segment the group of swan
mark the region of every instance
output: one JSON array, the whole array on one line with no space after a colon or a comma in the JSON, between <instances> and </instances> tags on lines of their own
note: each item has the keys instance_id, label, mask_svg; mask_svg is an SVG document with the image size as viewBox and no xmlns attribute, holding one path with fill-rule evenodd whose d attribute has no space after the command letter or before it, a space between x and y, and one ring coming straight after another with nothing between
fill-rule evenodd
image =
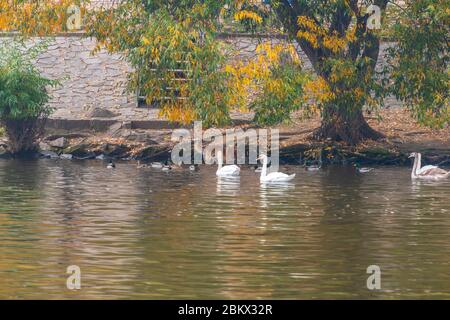
<instances>
[{"instance_id":1,"label":"group of swan","mask_svg":"<svg viewBox=\"0 0 450 320\"><path fill-rule=\"evenodd\" d=\"M257 160L262 160L263 164L261 171L260 182L263 183L270 183L287 182L293 180L296 174L289 175L279 172L275 172L267 173L268 157L265 155L261 155ZM217 152L218 169L215 174L219 177L231 177L240 175L240 168L235 165L229 165L223 166L223 155L221 151Z\"/></svg>"},{"instance_id":2,"label":"group of swan","mask_svg":"<svg viewBox=\"0 0 450 320\"><path fill-rule=\"evenodd\" d=\"M436 166L428 165L421 168L421 153L414 152L410 154L409 158L414 158L414 163L411 175L412 179L431 179L436 180L445 178L450 177L450 171L448 172Z\"/></svg>"},{"instance_id":3,"label":"group of swan","mask_svg":"<svg viewBox=\"0 0 450 320\"><path fill-rule=\"evenodd\" d=\"M421 153L414 152L410 154L409 158L414 158L414 163L411 175L412 179L431 179L436 180L450 177L450 171L443 170L437 166L429 165L422 167L421 164ZM295 178L295 174L290 175L280 172L275 172L267 173L268 157L263 154L256 160L261 160L263 164L261 169L254 170L257 172L261 172L260 181L262 183L268 183L287 182L292 180ZM218 168L215 174L219 177L235 177L240 175L240 168L235 165L223 165L223 152L218 150L217 155ZM149 167L161 169L164 171L170 171L172 168L168 163L153 162ZM363 173L371 172L374 168L362 168L356 164L355 166L358 172ZM115 165L111 160L107 166L108 169L114 169ZM197 166L192 165L188 168L192 171L197 170ZM147 165L138 163L138 168L144 168L148 167ZM319 165L317 169L318 171L320 169Z\"/></svg>"}]
</instances>

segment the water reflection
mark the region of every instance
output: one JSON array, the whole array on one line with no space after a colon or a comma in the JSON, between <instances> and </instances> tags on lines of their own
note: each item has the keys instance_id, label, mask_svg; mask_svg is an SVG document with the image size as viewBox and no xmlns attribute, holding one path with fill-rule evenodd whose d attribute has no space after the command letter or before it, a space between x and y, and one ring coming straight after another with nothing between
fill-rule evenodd
<instances>
[{"instance_id":1,"label":"water reflection","mask_svg":"<svg viewBox=\"0 0 450 320\"><path fill-rule=\"evenodd\" d=\"M107 170L101 161L2 161L0 168L0 298L225 298L236 299L267 298L414 298L423 297L450 298L450 203L448 199L450 182L411 181L409 168L379 168L368 174L357 174L352 167L327 168L318 172L306 172L300 168L283 168L279 170L298 171L294 182L278 185L260 185L259 175L250 169L243 168L241 177L236 179L216 178L214 167L201 167L199 171L180 170L167 173L154 169L138 170L134 164L119 163L115 171ZM365 286L367 265L376 264L381 267L383 278L381 292L369 292ZM82 272L82 291L73 292L65 289L66 267L73 264L80 265Z\"/></svg>"},{"instance_id":2,"label":"water reflection","mask_svg":"<svg viewBox=\"0 0 450 320\"><path fill-rule=\"evenodd\" d=\"M295 190L295 184L292 182L286 182L284 183L261 183L259 191L260 205L261 208L268 208L271 204L279 205L283 205L283 203L280 203L280 197L285 197L291 191Z\"/></svg>"},{"instance_id":3,"label":"water reflection","mask_svg":"<svg viewBox=\"0 0 450 320\"><path fill-rule=\"evenodd\" d=\"M240 190L240 177L238 176L236 177L217 177L217 195L223 195L234 196L238 195L238 194Z\"/></svg>"}]
</instances>

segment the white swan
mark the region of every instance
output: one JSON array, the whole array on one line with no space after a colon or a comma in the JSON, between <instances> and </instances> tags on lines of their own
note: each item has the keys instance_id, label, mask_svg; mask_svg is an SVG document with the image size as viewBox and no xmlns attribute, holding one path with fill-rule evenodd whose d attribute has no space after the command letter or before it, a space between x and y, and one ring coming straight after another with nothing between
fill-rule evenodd
<instances>
[{"instance_id":1,"label":"white swan","mask_svg":"<svg viewBox=\"0 0 450 320\"><path fill-rule=\"evenodd\" d=\"M412 179L439 179L446 178L450 176L450 172L448 172L436 166L429 165L427 166L421 167L421 153L414 152L410 154L409 158L415 158L413 167L411 175Z\"/></svg>"},{"instance_id":2,"label":"white swan","mask_svg":"<svg viewBox=\"0 0 450 320\"><path fill-rule=\"evenodd\" d=\"M239 176L240 174L240 169L238 166L234 165L229 165L223 166L223 154L221 150L217 151L218 170L216 171L216 175L220 177L233 176Z\"/></svg>"},{"instance_id":3,"label":"white swan","mask_svg":"<svg viewBox=\"0 0 450 320\"><path fill-rule=\"evenodd\" d=\"M290 181L295 178L295 174L289 175L279 172L272 172L268 174L267 173L267 167L268 159L266 155L259 155L261 156L257 159L263 161L263 167L260 178L260 182L263 183L269 183L286 182Z\"/></svg>"}]
</instances>

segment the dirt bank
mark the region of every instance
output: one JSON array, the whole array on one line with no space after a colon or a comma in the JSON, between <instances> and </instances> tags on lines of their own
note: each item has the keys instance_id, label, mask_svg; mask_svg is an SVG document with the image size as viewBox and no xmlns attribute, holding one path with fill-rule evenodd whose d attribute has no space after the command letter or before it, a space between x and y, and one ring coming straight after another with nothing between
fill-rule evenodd
<instances>
[{"instance_id":1,"label":"dirt bank","mask_svg":"<svg viewBox=\"0 0 450 320\"><path fill-rule=\"evenodd\" d=\"M409 164L408 156L412 151L422 152L425 163L433 163L443 165L450 165L450 128L435 130L418 126L412 118L404 111L396 109L382 111L379 119L368 115L368 120L372 127L385 134L386 138L381 141L368 141L357 146L352 147L329 141L312 141L312 132L320 125L320 119L296 120L289 124L280 126L280 163L300 164L306 161L317 161L321 158L324 163L350 163L396 165ZM168 159L174 144L171 140L172 129L132 129L119 123L110 126L108 130L101 132L83 129L78 131L73 128L67 129L48 129L45 138L40 142L41 156L54 158L58 157L80 159L104 158L151 161ZM0 154L7 155L4 138L0 143ZM249 124L243 124L242 128L250 128Z\"/></svg>"},{"instance_id":2,"label":"dirt bank","mask_svg":"<svg viewBox=\"0 0 450 320\"><path fill-rule=\"evenodd\" d=\"M297 155L302 153L312 159L322 152L322 157L325 162L337 163L349 161L353 162L390 165L395 164L399 165L409 164L408 155L412 152L421 152L426 162L450 165L450 128L438 129L432 129L420 126L416 122L408 113L400 109L388 109L382 111L378 117L367 115L368 122L375 129L384 134L386 138L380 141L367 141L354 147L350 147L340 143L334 143L327 141L318 142L311 139L312 133L320 124L320 119L297 120L288 125L280 127L281 135L281 157L290 162L296 160Z\"/></svg>"}]
</instances>

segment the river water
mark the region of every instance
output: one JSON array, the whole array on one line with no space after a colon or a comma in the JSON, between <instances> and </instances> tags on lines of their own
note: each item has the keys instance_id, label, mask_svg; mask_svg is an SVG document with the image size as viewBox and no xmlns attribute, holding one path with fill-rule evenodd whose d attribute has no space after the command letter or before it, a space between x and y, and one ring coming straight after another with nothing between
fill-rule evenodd
<instances>
[{"instance_id":1,"label":"river water","mask_svg":"<svg viewBox=\"0 0 450 320\"><path fill-rule=\"evenodd\" d=\"M450 298L450 180L439 182L411 182L409 167L379 167L369 174L359 174L351 167L330 167L318 172L307 172L296 166L281 167L283 171L298 174L293 183L282 186L260 186L258 176L251 168L244 168L239 180L217 180L214 167L203 166L196 173L188 170L165 172L155 169L137 169L135 163L117 163L117 170L107 170L103 161L35 160L0 160L0 298L51 299L62 298L105 299L262 299L435 298ZM66 288L67 266L77 265L81 270L81 290L70 290ZM381 268L381 289L372 291L367 288L367 269L371 264Z\"/></svg>"}]
</instances>

